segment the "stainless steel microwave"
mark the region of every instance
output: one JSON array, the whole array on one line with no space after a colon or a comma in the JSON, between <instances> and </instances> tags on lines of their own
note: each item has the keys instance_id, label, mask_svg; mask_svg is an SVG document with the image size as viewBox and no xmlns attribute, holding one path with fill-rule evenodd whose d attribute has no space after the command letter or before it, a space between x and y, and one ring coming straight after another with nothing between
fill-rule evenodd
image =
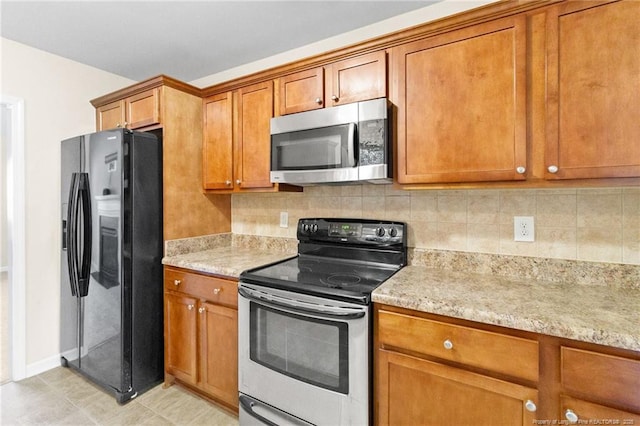
<instances>
[{"instance_id":1,"label":"stainless steel microwave","mask_svg":"<svg viewBox=\"0 0 640 426\"><path fill-rule=\"evenodd\" d=\"M271 133L271 182L298 185L359 182L390 183L392 178L388 112L389 104L386 98L371 100L272 118L270 123Z\"/></svg>"}]
</instances>

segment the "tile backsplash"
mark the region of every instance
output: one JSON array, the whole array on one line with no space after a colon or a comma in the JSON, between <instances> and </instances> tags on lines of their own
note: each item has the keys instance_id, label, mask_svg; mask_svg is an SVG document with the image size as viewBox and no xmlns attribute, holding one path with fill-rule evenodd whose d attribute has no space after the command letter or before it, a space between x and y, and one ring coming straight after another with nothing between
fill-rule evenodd
<instances>
[{"instance_id":1,"label":"tile backsplash","mask_svg":"<svg viewBox=\"0 0 640 426\"><path fill-rule=\"evenodd\" d=\"M232 199L232 233L237 234L295 238L297 220L302 217L347 217L398 220L409 224L408 245L414 248L538 257L614 263L640 264L640 188L548 189L442 190L407 191L395 189L390 185L366 185L306 187L302 193L265 194L233 194ZM535 242L514 242L513 216L533 216L535 223ZM280 228L280 212L289 212L289 228Z\"/></svg>"}]
</instances>

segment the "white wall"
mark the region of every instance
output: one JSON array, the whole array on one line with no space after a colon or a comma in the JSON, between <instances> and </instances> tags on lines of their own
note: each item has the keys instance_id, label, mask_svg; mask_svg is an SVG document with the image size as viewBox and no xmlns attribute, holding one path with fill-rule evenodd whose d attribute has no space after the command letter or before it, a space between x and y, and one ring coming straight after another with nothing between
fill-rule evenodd
<instances>
[{"instance_id":1,"label":"white wall","mask_svg":"<svg viewBox=\"0 0 640 426\"><path fill-rule=\"evenodd\" d=\"M26 186L26 343L27 375L52 367L49 363L57 361L59 342L59 304L60 270L59 259L61 236L59 223L60 215L60 141L66 138L95 131L95 111L89 100L134 83L134 81L14 42L0 37L1 72L0 77L0 93L24 99Z\"/></svg>"}]
</instances>

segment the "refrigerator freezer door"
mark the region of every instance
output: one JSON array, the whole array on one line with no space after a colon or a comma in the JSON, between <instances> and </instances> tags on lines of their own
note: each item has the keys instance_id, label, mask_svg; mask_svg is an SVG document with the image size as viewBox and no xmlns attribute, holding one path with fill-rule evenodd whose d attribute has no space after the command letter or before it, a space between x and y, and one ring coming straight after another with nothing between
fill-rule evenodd
<instances>
[{"instance_id":1,"label":"refrigerator freezer door","mask_svg":"<svg viewBox=\"0 0 640 426\"><path fill-rule=\"evenodd\" d=\"M120 394L128 392L131 388L130 352L123 336L122 324L124 292L121 283L122 261L122 213L123 183L126 177L123 168L123 129L92 134L68 140L62 142L62 187L64 192L70 187L70 193L61 195L63 200L68 200L68 204L63 206L63 231L66 235L66 262L63 262L61 319L62 353L62 363L80 371L98 383ZM73 311L76 319L72 319L68 309Z\"/></svg>"}]
</instances>

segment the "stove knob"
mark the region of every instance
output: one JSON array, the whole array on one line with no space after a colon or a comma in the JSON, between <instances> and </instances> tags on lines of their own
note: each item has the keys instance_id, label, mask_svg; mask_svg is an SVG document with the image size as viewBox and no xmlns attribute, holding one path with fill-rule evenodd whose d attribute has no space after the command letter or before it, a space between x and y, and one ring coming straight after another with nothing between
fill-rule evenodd
<instances>
[{"instance_id":1,"label":"stove knob","mask_svg":"<svg viewBox=\"0 0 640 426\"><path fill-rule=\"evenodd\" d=\"M397 229L395 228L390 228L389 233L391 237L396 237L397 235Z\"/></svg>"},{"instance_id":2,"label":"stove knob","mask_svg":"<svg viewBox=\"0 0 640 426\"><path fill-rule=\"evenodd\" d=\"M316 233L318 230L318 225L315 223L311 225L311 231L312 233Z\"/></svg>"},{"instance_id":3,"label":"stove knob","mask_svg":"<svg viewBox=\"0 0 640 426\"><path fill-rule=\"evenodd\" d=\"M380 227L376 229L376 235L379 237L383 237L385 235L386 231L384 228Z\"/></svg>"},{"instance_id":4,"label":"stove knob","mask_svg":"<svg viewBox=\"0 0 640 426\"><path fill-rule=\"evenodd\" d=\"M302 226L302 230L304 233L308 233L310 229L309 224L305 223Z\"/></svg>"}]
</instances>

